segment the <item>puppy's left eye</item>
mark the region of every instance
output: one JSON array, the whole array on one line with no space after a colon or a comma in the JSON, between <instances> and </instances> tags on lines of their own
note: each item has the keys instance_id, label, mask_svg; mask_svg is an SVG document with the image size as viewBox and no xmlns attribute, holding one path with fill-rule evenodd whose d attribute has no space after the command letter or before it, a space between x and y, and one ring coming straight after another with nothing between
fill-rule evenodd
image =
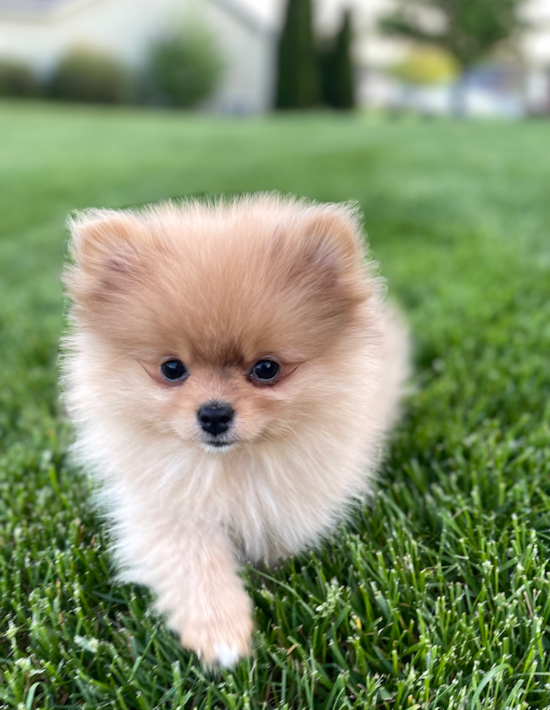
<instances>
[{"instance_id":1,"label":"puppy's left eye","mask_svg":"<svg viewBox=\"0 0 550 710\"><path fill-rule=\"evenodd\" d=\"M257 362L252 368L249 375L254 379L260 382L271 382L275 380L279 374L281 369L279 364L273 360L263 359Z\"/></svg>"}]
</instances>

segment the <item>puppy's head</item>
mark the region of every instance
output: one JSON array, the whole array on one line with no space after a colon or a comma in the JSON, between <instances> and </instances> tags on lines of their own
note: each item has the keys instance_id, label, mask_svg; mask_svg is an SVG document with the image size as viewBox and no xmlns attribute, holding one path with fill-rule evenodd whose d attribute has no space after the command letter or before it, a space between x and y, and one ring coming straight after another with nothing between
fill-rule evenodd
<instances>
[{"instance_id":1,"label":"puppy's head","mask_svg":"<svg viewBox=\"0 0 550 710\"><path fill-rule=\"evenodd\" d=\"M358 342L367 336L366 305L375 295L374 282L366 276L362 244L354 213L345 207L313 204L266 195L207 206L199 203L165 204L140 212L91 211L72 221L72 252L74 263L65 272L79 346L72 362L72 379L82 377L91 406L97 401L127 425L216 453L298 433L304 425L315 430L341 385L340 373L353 377L346 369Z\"/></svg>"}]
</instances>

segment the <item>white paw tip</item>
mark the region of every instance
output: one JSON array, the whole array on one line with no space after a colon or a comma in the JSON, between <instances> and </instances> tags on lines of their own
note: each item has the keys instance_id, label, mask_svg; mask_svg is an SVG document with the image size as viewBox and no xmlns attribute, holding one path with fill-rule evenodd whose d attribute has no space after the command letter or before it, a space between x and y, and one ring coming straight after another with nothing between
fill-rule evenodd
<instances>
[{"instance_id":1,"label":"white paw tip","mask_svg":"<svg viewBox=\"0 0 550 710\"><path fill-rule=\"evenodd\" d=\"M214 650L216 659L219 664L226 668L232 667L237 661L240 655L236 646L230 646L224 643L221 643L214 646Z\"/></svg>"}]
</instances>

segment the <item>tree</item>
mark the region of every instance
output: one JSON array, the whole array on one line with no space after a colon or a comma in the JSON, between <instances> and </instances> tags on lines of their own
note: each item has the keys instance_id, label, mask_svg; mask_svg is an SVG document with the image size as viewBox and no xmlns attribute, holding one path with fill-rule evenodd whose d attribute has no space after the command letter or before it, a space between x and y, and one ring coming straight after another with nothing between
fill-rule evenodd
<instances>
[{"instance_id":1,"label":"tree","mask_svg":"<svg viewBox=\"0 0 550 710\"><path fill-rule=\"evenodd\" d=\"M462 76L473 66L520 33L527 26L520 14L520 10L527 0L398 0L395 10L381 19L380 28L389 35L397 36L436 46L449 53L458 63ZM456 108L460 111L462 102L462 90L463 82L458 81Z\"/></svg>"},{"instance_id":2,"label":"tree","mask_svg":"<svg viewBox=\"0 0 550 710\"><path fill-rule=\"evenodd\" d=\"M353 65L351 53L353 37L351 15L350 11L345 10L341 26L331 46L327 47L321 55L323 100L328 105L338 109L352 109L355 105L355 87Z\"/></svg>"},{"instance_id":3,"label":"tree","mask_svg":"<svg viewBox=\"0 0 550 710\"><path fill-rule=\"evenodd\" d=\"M311 0L288 0L285 22L279 41L278 52L278 65L276 107L280 109L305 109L313 107L319 103L320 83L318 61L313 32L312 19Z\"/></svg>"}]
</instances>

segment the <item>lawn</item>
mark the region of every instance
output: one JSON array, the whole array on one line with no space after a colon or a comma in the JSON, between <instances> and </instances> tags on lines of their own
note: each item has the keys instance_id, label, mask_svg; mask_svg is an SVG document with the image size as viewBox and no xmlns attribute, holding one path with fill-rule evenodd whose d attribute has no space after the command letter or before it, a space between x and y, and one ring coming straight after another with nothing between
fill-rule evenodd
<instances>
[{"instance_id":1,"label":"lawn","mask_svg":"<svg viewBox=\"0 0 550 710\"><path fill-rule=\"evenodd\" d=\"M550 124L388 121L320 115L234 121L132 110L95 110L2 104L0 108L0 702L1 708L115 708L130 710L161 708L462 708L550 708L550 208ZM404 419L392 440L374 497L321 548L267 572L245 571L246 585L255 602L255 654L233 670L207 676L149 609L150 595L142 588L114 585L103 520L91 507L89 482L66 455L72 435L61 413L56 382L58 340L62 326L61 272L67 215L72 209L93 206L124 207L171 197L275 189L325 200L359 200L373 253L410 322L415 338L415 373Z\"/></svg>"}]
</instances>

